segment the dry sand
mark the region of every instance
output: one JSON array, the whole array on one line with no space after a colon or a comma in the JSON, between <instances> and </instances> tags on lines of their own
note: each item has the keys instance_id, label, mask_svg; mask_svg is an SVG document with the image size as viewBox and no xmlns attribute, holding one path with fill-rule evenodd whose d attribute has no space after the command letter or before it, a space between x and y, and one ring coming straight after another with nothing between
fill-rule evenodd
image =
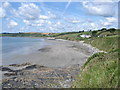
<instances>
[{"instance_id":1,"label":"dry sand","mask_svg":"<svg viewBox=\"0 0 120 90\"><path fill-rule=\"evenodd\" d=\"M39 51L35 51L37 52L32 54L26 55L15 57L21 60L26 62L26 60L31 63L45 66L52 67L62 67L71 65L75 64L79 64L80 66L84 64L86 61L88 57L97 52L99 52L99 50L94 48L91 46L82 42L83 41L78 42L74 41L60 40L46 40L46 42L51 43L53 44L51 45L45 46L44 48L40 49L37 50Z\"/></svg>"}]
</instances>

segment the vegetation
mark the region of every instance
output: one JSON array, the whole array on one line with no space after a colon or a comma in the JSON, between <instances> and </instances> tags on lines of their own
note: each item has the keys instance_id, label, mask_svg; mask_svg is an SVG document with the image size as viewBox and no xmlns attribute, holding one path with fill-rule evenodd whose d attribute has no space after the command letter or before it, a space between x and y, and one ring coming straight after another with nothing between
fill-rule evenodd
<instances>
[{"instance_id":1,"label":"vegetation","mask_svg":"<svg viewBox=\"0 0 120 90\"><path fill-rule=\"evenodd\" d=\"M97 57L92 58L85 66L83 70L82 70L80 75L79 76L76 80L73 86L75 89L75 87L78 88L116 88L118 84L118 65L117 56L118 58L117 54L118 56L117 52L113 52L115 53L112 53L101 55Z\"/></svg>"},{"instance_id":2,"label":"vegetation","mask_svg":"<svg viewBox=\"0 0 120 90\"><path fill-rule=\"evenodd\" d=\"M4 33L0 34L0 36L4 36L19 37L52 37L65 39L72 40L79 40L84 39L79 36L84 34L87 35L91 35L93 37L99 37L97 36L102 37L109 36L118 35L118 32L119 30L112 28L108 29L104 28L100 30L98 30L90 31L92 30L88 31L83 31L85 30L76 32L70 32L56 33L45 34L43 33Z\"/></svg>"},{"instance_id":3,"label":"vegetation","mask_svg":"<svg viewBox=\"0 0 120 90\"><path fill-rule=\"evenodd\" d=\"M105 37L101 38L95 38L91 40L88 40L87 43L91 43L94 46L101 49L102 50L107 51L107 53L97 53L88 58L87 62L84 65L84 67L74 83L73 87L76 88L116 88L118 84L118 54L120 51L120 49L118 49L117 44L118 44L117 37Z\"/></svg>"},{"instance_id":4,"label":"vegetation","mask_svg":"<svg viewBox=\"0 0 120 90\"><path fill-rule=\"evenodd\" d=\"M2 36L6 36L15 37L46 37L47 35L39 33L3 33Z\"/></svg>"},{"instance_id":5,"label":"vegetation","mask_svg":"<svg viewBox=\"0 0 120 90\"><path fill-rule=\"evenodd\" d=\"M92 31L92 37L96 37L97 35L97 31Z\"/></svg>"},{"instance_id":6,"label":"vegetation","mask_svg":"<svg viewBox=\"0 0 120 90\"><path fill-rule=\"evenodd\" d=\"M118 48L118 36L114 36L110 37L97 37L89 39L86 39L85 42L92 45L93 46L101 50L106 51L108 52L113 50L117 48Z\"/></svg>"}]
</instances>

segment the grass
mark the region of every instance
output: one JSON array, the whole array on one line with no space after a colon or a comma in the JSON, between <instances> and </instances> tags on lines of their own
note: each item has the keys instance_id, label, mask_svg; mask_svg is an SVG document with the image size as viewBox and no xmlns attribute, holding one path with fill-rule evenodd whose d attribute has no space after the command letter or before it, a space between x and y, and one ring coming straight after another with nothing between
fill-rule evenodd
<instances>
[{"instance_id":1,"label":"grass","mask_svg":"<svg viewBox=\"0 0 120 90\"><path fill-rule=\"evenodd\" d=\"M118 67L117 54L118 56L117 52L112 53L108 54L108 53L101 56L101 55L97 57L92 58L85 66L81 72L81 73L74 83L73 88L115 88L117 86L118 82Z\"/></svg>"},{"instance_id":2,"label":"grass","mask_svg":"<svg viewBox=\"0 0 120 90\"><path fill-rule=\"evenodd\" d=\"M63 39L67 40L76 41L84 40L85 38L80 37L81 33L77 33L73 34L69 34L57 36L54 38L59 39Z\"/></svg>"},{"instance_id":3,"label":"grass","mask_svg":"<svg viewBox=\"0 0 120 90\"><path fill-rule=\"evenodd\" d=\"M6 34L2 34L2 36L17 37L46 37L48 36L40 33L8 33Z\"/></svg>"},{"instance_id":4,"label":"grass","mask_svg":"<svg viewBox=\"0 0 120 90\"><path fill-rule=\"evenodd\" d=\"M118 54L120 51L120 49L118 49L118 37L103 37L101 38L94 38L89 40L85 40L86 43L89 43L94 46L100 49L109 52L107 53L97 53L88 58L87 62L84 64L84 68L81 71L79 76L77 77L75 82L74 82L72 87L75 88L116 88L118 84Z\"/></svg>"},{"instance_id":5,"label":"grass","mask_svg":"<svg viewBox=\"0 0 120 90\"><path fill-rule=\"evenodd\" d=\"M0 34L0 37L2 37L2 34Z\"/></svg>"},{"instance_id":6,"label":"grass","mask_svg":"<svg viewBox=\"0 0 120 90\"><path fill-rule=\"evenodd\" d=\"M89 44L90 44L95 47L101 50L106 51L108 52L113 50L117 48L118 48L118 37L95 37L97 38L87 39L84 41Z\"/></svg>"},{"instance_id":7,"label":"grass","mask_svg":"<svg viewBox=\"0 0 120 90\"><path fill-rule=\"evenodd\" d=\"M102 56L106 53L103 52L101 53L96 53L94 54L90 57L89 57L84 65L84 68L87 64L88 66L88 62L89 64L91 60L98 57Z\"/></svg>"}]
</instances>

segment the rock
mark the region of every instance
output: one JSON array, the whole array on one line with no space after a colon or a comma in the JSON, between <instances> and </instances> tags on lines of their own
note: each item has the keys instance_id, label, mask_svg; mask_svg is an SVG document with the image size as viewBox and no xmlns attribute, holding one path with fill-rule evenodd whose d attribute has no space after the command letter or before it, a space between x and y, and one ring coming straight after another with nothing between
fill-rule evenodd
<instances>
[{"instance_id":1,"label":"rock","mask_svg":"<svg viewBox=\"0 0 120 90\"><path fill-rule=\"evenodd\" d=\"M38 49L38 51L46 52L50 51L50 48L47 47L45 48Z\"/></svg>"},{"instance_id":2,"label":"rock","mask_svg":"<svg viewBox=\"0 0 120 90\"><path fill-rule=\"evenodd\" d=\"M0 70L3 71L14 72L14 70L9 69L11 68L5 67L0 67Z\"/></svg>"},{"instance_id":3,"label":"rock","mask_svg":"<svg viewBox=\"0 0 120 90\"><path fill-rule=\"evenodd\" d=\"M12 64L8 66L11 66L19 67L22 66L31 65L28 61L27 63L19 64Z\"/></svg>"},{"instance_id":4,"label":"rock","mask_svg":"<svg viewBox=\"0 0 120 90\"><path fill-rule=\"evenodd\" d=\"M27 70L33 69L37 68L37 65L30 65L32 66L28 66L24 69Z\"/></svg>"},{"instance_id":5,"label":"rock","mask_svg":"<svg viewBox=\"0 0 120 90\"><path fill-rule=\"evenodd\" d=\"M16 78L13 80L16 82L19 80Z\"/></svg>"},{"instance_id":6,"label":"rock","mask_svg":"<svg viewBox=\"0 0 120 90\"><path fill-rule=\"evenodd\" d=\"M23 88L29 88L33 87L38 88L46 88L44 87L49 88L60 88L64 87L67 88L71 86L71 84L75 78L75 76L79 74L79 65L75 65L67 67L59 68L53 68L44 66L36 65L28 65L30 66L26 66L26 68L18 70L14 70L14 72L9 73L5 73L6 76L11 76L13 77L9 77L7 81L5 80L3 80L2 85L4 89L4 87L9 88L9 87L16 88L16 87ZM10 85L10 86L8 85L9 83Z\"/></svg>"},{"instance_id":7,"label":"rock","mask_svg":"<svg viewBox=\"0 0 120 90\"><path fill-rule=\"evenodd\" d=\"M6 73L3 75L8 76L14 76L18 74L14 72L10 72L12 73Z\"/></svg>"}]
</instances>

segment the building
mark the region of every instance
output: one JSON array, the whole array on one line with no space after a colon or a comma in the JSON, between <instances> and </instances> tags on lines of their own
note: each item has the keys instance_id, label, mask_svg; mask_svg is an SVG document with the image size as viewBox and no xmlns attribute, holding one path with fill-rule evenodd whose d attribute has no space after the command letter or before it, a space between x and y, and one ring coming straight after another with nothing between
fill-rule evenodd
<instances>
[{"instance_id":1,"label":"building","mask_svg":"<svg viewBox=\"0 0 120 90\"><path fill-rule=\"evenodd\" d=\"M92 36L90 35L80 35L80 37L86 38L90 38Z\"/></svg>"}]
</instances>

